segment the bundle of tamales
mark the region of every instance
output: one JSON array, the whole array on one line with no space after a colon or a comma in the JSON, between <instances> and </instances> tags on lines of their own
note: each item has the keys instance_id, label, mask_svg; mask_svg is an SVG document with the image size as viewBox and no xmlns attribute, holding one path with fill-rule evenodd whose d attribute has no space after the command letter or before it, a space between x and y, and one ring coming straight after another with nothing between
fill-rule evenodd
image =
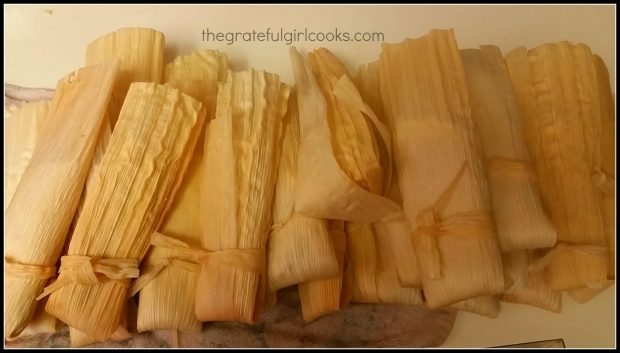
<instances>
[{"instance_id":1,"label":"bundle of tamales","mask_svg":"<svg viewBox=\"0 0 620 353\"><path fill-rule=\"evenodd\" d=\"M202 199L203 219L202 247L207 253L201 263L196 286L196 316L201 321L231 321L254 322L261 312L266 291L265 248L271 222L271 206L277 173L282 133L282 120L286 112L290 87L281 83L278 75L251 69L243 72L228 72L226 82L219 85L215 119L208 124L205 140Z\"/></svg>"},{"instance_id":2,"label":"bundle of tamales","mask_svg":"<svg viewBox=\"0 0 620 353\"><path fill-rule=\"evenodd\" d=\"M558 243L555 248L531 266L545 269L551 288L555 290L566 290L584 287L599 288L606 283L609 252L607 248L596 177L601 169L601 127L599 90L594 60L589 48L583 44L573 45L566 42L548 44L529 50L518 48L507 54L506 60L514 87L518 103L524 118L527 143L538 169L540 188L557 231Z\"/></svg>"},{"instance_id":3,"label":"bundle of tamales","mask_svg":"<svg viewBox=\"0 0 620 353\"><path fill-rule=\"evenodd\" d=\"M408 39L398 44L384 44L380 59L381 93L392 133L393 145L405 215L413 232L415 250L423 276L423 286L427 305L436 308L474 297L501 293L504 287L500 252L491 211L490 198L482 159L474 134L463 67L452 31L433 30L426 36L416 39Z\"/></svg>"},{"instance_id":4,"label":"bundle of tamales","mask_svg":"<svg viewBox=\"0 0 620 353\"><path fill-rule=\"evenodd\" d=\"M525 257L525 261L504 261L504 273L525 272L516 278L512 276L505 276L505 285L510 293L509 300L514 302L520 299L546 299L545 294L551 290L538 281L530 283L527 279L527 256L525 250L553 247L556 240L555 229L545 213L537 183L537 172L531 161L525 141L522 118L514 94L509 74L499 48L487 45L476 49L461 50L460 54L464 64L472 118L476 126L481 143L489 184L493 210L500 247L506 258L515 257ZM541 296L518 295L519 290L525 287L528 292L542 290ZM545 303L523 302L527 304L548 307ZM490 311L491 316L496 317L498 312ZM512 253L522 251L522 255ZM486 302L492 301L487 297Z\"/></svg>"},{"instance_id":5,"label":"bundle of tamales","mask_svg":"<svg viewBox=\"0 0 620 353\"><path fill-rule=\"evenodd\" d=\"M137 320L137 328L139 332L161 329L167 329L188 332L200 332L202 325L196 317L194 308L196 293L195 285L198 267L196 260L197 253L194 249L199 249L202 235L201 183L204 143L204 133L199 138L176 198L157 234L153 236L151 242L152 246L141 266L141 277L133 283L132 294L140 290ZM226 79L228 64L226 55L212 50L194 51L191 55L177 57L174 61L166 66L165 77L167 84L201 101L207 112L207 122L214 117L218 82Z\"/></svg>"},{"instance_id":6,"label":"bundle of tamales","mask_svg":"<svg viewBox=\"0 0 620 353\"><path fill-rule=\"evenodd\" d=\"M151 83L132 83L92 187L88 193L69 246L68 255L62 258L59 277L52 285L48 286L42 296L51 294L45 310L72 327L98 340L108 338L117 329L126 301L127 290L131 279L139 276L138 265L147 251L151 234L160 226L164 215L173 200L192 153L204 120L204 111L200 102L173 88Z\"/></svg>"},{"instance_id":7,"label":"bundle of tamales","mask_svg":"<svg viewBox=\"0 0 620 353\"><path fill-rule=\"evenodd\" d=\"M45 118L45 126L37 142L31 159L22 175L5 214L5 338L15 337L25 328L36 306L35 299L40 293L49 278L56 274L55 266L63 246L74 213L77 207L91 161L119 65L118 61L110 61L104 64L84 68L63 78L59 82Z\"/></svg>"}]
</instances>

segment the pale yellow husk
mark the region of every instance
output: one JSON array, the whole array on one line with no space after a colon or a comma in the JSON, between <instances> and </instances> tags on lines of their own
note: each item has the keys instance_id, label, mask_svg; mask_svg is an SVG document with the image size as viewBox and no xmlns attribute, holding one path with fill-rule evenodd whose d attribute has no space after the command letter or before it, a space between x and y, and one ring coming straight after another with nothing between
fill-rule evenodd
<instances>
[{"instance_id":1,"label":"pale yellow husk","mask_svg":"<svg viewBox=\"0 0 620 353\"><path fill-rule=\"evenodd\" d=\"M499 315L500 309L500 305L499 300L496 296L485 295L487 296L482 296L470 298L456 303L451 305L451 307L460 311L465 311L473 313L478 315L485 316L491 318L495 318Z\"/></svg>"},{"instance_id":2,"label":"pale yellow husk","mask_svg":"<svg viewBox=\"0 0 620 353\"><path fill-rule=\"evenodd\" d=\"M416 39L409 39L397 44L384 44L380 59L381 94L392 135L395 161L405 214L414 235L415 252L423 275L423 287L427 305L434 308L441 307L473 297L500 294L504 288L501 257L493 220L489 193L482 158L473 129L463 67L452 30L433 30L426 36Z\"/></svg>"},{"instance_id":3,"label":"pale yellow husk","mask_svg":"<svg viewBox=\"0 0 620 353\"><path fill-rule=\"evenodd\" d=\"M203 229L202 248L214 254L203 262L197 280L196 313L200 321L231 321L254 322L262 310L266 290L265 249L272 217L271 210L281 146L282 121L286 111L290 87L280 82L279 75L252 69L242 72L229 72L226 83L220 84L217 101L216 118L207 125L203 165L202 188Z\"/></svg>"},{"instance_id":4,"label":"pale yellow husk","mask_svg":"<svg viewBox=\"0 0 620 353\"><path fill-rule=\"evenodd\" d=\"M601 117L599 91L593 56L588 47L582 44L573 45L567 42L551 43L529 50L518 48L507 54L506 59L520 109L523 115L527 142L538 170L541 192L557 231L558 243L553 252L545 260L549 283L554 290L565 290L583 287L600 288L607 279L608 252L601 213L598 190L595 184L595 173L601 167Z\"/></svg>"},{"instance_id":5,"label":"pale yellow husk","mask_svg":"<svg viewBox=\"0 0 620 353\"><path fill-rule=\"evenodd\" d=\"M119 65L118 61L110 61L104 64L83 68L61 79L56 87L56 91L45 118L45 128L39 138L31 159L23 174L5 213L5 338L13 338L25 328L36 306L35 298L40 294L49 277L24 273L10 274L7 262L29 265L39 273L45 267L49 273L53 271L61 251L82 191L95 149L96 139L104 119L105 109L109 100Z\"/></svg>"},{"instance_id":6,"label":"pale yellow husk","mask_svg":"<svg viewBox=\"0 0 620 353\"><path fill-rule=\"evenodd\" d=\"M117 329L125 302L130 279L137 277L137 269L130 263L138 264L146 254L151 236L160 225L173 200L190 159L204 120L204 111L200 102L173 88L151 83L132 83L93 185L89 191L70 243L67 260L79 259L75 255L100 258L107 261L125 261L127 265L118 265L120 269L96 278L97 284L86 282L85 274L95 275L89 268L77 267L83 275L75 279L61 271L58 281L60 288L53 288L45 310L71 326L98 340L107 339ZM120 276L115 280L109 280L110 276Z\"/></svg>"}]
</instances>

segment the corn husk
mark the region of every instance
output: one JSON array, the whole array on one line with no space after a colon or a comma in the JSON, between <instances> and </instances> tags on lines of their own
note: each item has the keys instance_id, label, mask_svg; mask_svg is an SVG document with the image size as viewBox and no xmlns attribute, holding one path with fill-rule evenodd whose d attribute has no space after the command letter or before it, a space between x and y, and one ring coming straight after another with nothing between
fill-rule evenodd
<instances>
[{"instance_id":1,"label":"corn husk","mask_svg":"<svg viewBox=\"0 0 620 353\"><path fill-rule=\"evenodd\" d=\"M607 269L608 255L598 195L593 176L600 167L601 162L600 141L601 127L599 94L593 57L588 47L582 44L572 45L567 42L542 45L529 51L519 47L507 54L506 59L518 102L523 115L527 142L538 169L542 196L548 207L558 235L558 243L552 252L539 261L536 267L546 267L551 288L558 291L583 287L600 288L607 279Z\"/></svg>"},{"instance_id":2,"label":"corn husk","mask_svg":"<svg viewBox=\"0 0 620 353\"><path fill-rule=\"evenodd\" d=\"M422 284L421 276L411 237L411 231L402 211L397 216L389 218L384 218L374 224L374 227L377 237L383 240L391 249L398 274L398 280L403 287L412 287L421 288ZM386 118L381 97L380 86L379 61L360 66L356 78L356 84L364 101L366 101L379 120L384 124L390 125ZM399 205L402 205L402 199L398 185L398 171L392 169L392 179L386 196ZM383 150L383 155L387 155L387 151ZM384 169L391 167L384 164Z\"/></svg>"},{"instance_id":3,"label":"corn husk","mask_svg":"<svg viewBox=\"0 0 620 353\"><path fill-rule=\"evenodd\" d=\"M137 277L137 265L147 252L151 235L160 225L173 200L203 124L204 117L201 103L176 89L152 83L134 83L129 90L119 118L100 166L97 171L96 182L88 193L69 247L69 257L62 257L69 267L66 272L61 271L58 280L45 293L52 293L45 310L71 326L98 340L107 339L117 329L125 301L130 278ZM82 263L95 263L95 267L85 267ZM92 257L102 258L93 261Z\"/></svg>"},{"instance_id":4,"label":"corn husk","mask_svg":"<svg viewBox=\"0 0 620 353\"><path fill-rule=\"evenodd\" d=\"M496 318L499 314L500 310L500 306L499 301L495 296L486 295L467 299L456 303L451 305L451 307L460 311L464 311L491 318Z\"/></svg>"},{"instance_id":5,"label":"corn husk","mask_svg":"<svg viewBox=\"0 0 620 353\"><path fill-rule=\"evenodd\" d=\"M475 140L468 101L464 72L452 31L432 30L429 35L416 39L409 39L397 44L384 44L380 59L381 93L392 133L395 161L397 168L405 215L414 234L414 245L423 276L423 286L427 304L432 308L442 307L471 297L500 294L504 287L500 252L491 211L490 198L479 148Z\"/></svg>"},{"instance_id":6,"label":"corn husk","mask_svg":"<svg viewBox=\"0 0 620 353\"><path fill-rule=\"evenodd\" d=\"M344 275L347 270L345 256L347 246L346 241L345 226L343 221L333 220L329 220L329 233L339 266L339 271L337 275L333 277L300 283L298 287L302 312L302 315L305 321L312 321L318 318L335 312L347 306L350 300L350 292L349 285Z\"/></svg>"},{"instance_id":7,"label":"corn husk","mask_svg":"<svg viewBox=\"0 0 620 353\"><path fill-rule=\"evenodd\" d=\"M280 82L278 75L252 69L237 73L229 72L226 83L220 84L217 101L216 118L210 122L206 133L202 191L203 225L202 248L214 254L203 262L197 280L196 315L200 321L231 321L254 322L262 310L266 290L265 249L271 221L271 205L277 173L282 131L282 119L286 111L290 87Z\"/></svg>"},{"instance_id":8,"label":"corn husk","mask_svg":"<svg viewBox=\"0 0 620 353\"><path fill-rule=\"evenodd\" d=\"M328 230L327 220L304 216L295 212L294 204L295 200L295 188L298 168L297 159L299 144L299 122L297 102L294 94L291 94L285 122L285 132L275 191L273 210L273 224L268 243L268 279L271 292L296 284L314 280L335 277L339 271L338 262L333 247Z\"/></svg>"},{"instance_id":9,"label":"corn husk","mask_svg":"<svg viewBox=\"0 0 620 353\"><path fill-rule=\"evenodd\" d=\"M45 305L47 301L43 300L38 303L31 319L27 326L15 339L25 338L39 334L49 334L57 332L65 326L63 322L45 312Z\"/></svg>"},{"instance_id":10,"label":"corn husk","mask_svg":"<svg viewBox=\"0 0 620 353\"><path fill-rule=\"evenodd\" d=\"M59 81L54 98L45 117L46 125L38 141L29 164L23 174L5 213L5 337L12 338L21 332L29 321L36 306L35 299L51 275L55 272L54 268L61 251L86 178L95 147L96 141L118 68L118 61L111 61L105 64L83 68ZM26 269L18 265L18 270L10 274L9 263L26 264Z\"/></svg>"},{"instance_id":11,"label":"corn husk","mask_svg":"<svg viewBox=\"0 0 620 353\"><path fill-rule=\"evenodd\" d=\"M49 101L40 101L38 102L28 102L15 111L7 115L4 120L4 130L7 132L4 140L4 211L6 212L9 203L29 162L32 157L35 147L42 134L43 128L47 114L49 105Z\"/></svg>"},{"instance_id":12,"label":"corn husk","mask_svg":"<svg viewBox=\"0 0 620 353\"><path fill-rule=\"evenodd\" d=\"M532 165L525 141L521 116L515 98L509 74L499 48L487 45L476 49L460 50L467 78L467 82L473 120L481 137L483 155L485 159L492 201L493 212L496 223L498 238L502 252L510 252L518 250L548 248L555 244L556 234L554 227L543 209L541 196L537 184L536 168Z\"/></svg>"},{"instance_id":13,"label":"corn husk","mask_svg":"<svg viewBox=\"0 0 620 353\"><path fill-rule=\"evenodd\" d=\"M194 308L196 292L196 282L197 274L185 268L171 264L162 270L141 289L137 320L137 328L139 332L163 329L177 330L183 332L201 332L202 324L196 317ZM207 112L207 122L214 117L218 82L226 79L228 64L226 55L217 51L209 50L198 50L189 55L177 57L174 61L166 66L166 83L201 101ZM204 134L201 134L175 200L160 229L161 233L184 242L191 248L200 249L202 233L201 184L204 143ZM151 248L142 264L142 273L149 273L167 259L189 260L186 251L168 247L156 246Z\"/></svg>"},{"instance_id":14,"label":"corn husk","mask_svg":"<svg viewBox=\"0 0 620 353\"><path fill-rule=\"evenodd\" d=\"M126 309L123 310L119 326L110 337L109 339L113 341L122 341L134 337L137 331L135 325L137 313L137 308L135 302L131 299L127 301ZM93 338L90 336L74 328L70 328L71 347L76 348L88 346L102 341Z\"/></svg>"},{"instance_id":15,"label":"corn husk","mask_svg":"<svg viewBox=\"0 0 620 353\"><path fill-rule=\"evenodd\" d=\"M543 250L525 251L525 250L504 254L504 260L505 278L514 285L508 287L502 297L502 301L533 306L556 313L560 313L561 309L561 292L553 290L550 286L547 276L544 270L533 270L529 269L530 265L545 254Z\"/></svg>"},{"instance_id":16,"label":"corn husk","mask_svg":"<svg viewBox=\"0 0 620 353\"><path fill-rule=\"evenodd\" d=\"M585 287L574 289L567 291L571 298L577 302L581 304L585 304L598 295L612 286L616 282L613 280L607 280L601 288L589 288Z\"/></svg>"},{"instance_id":17,"label":"corn husk","mask_svg":"<svg viewBox=\"0 0 620 353\"><path fill-rule=\"evenodd\" d=\"M290 52L295 79L299 109L300 131L300 142L295 202L295 210L304 215L319 218L344 220L363 223L372 222L401 211L397 204L381 195L385 181L391 179L383 175L377 141L372 128L377 128L382 141L386 146L390 145L387 130L368 106L362 99L343 66L331 53L324 49L316 51L311 55L312 72L293 46Z\"/></svg>"}]
</instances>

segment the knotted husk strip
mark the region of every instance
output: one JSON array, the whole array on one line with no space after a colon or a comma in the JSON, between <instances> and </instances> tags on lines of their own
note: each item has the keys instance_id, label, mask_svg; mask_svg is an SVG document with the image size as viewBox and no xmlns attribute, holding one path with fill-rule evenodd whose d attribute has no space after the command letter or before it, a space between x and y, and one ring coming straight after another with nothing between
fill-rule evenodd
<instances>
[{"instance_id":1,"label":"knotted husk strip","mask_svg":"<svg viewBox=\"0 0 620 353\"><path fill-rule=\"evenodd\" d=\"M298 155L298 169L295 192L295 210L304 215L327 219L337 219L361 223L372 222L400 211L400 207L392 201L382 196L383 182L391 179L382 175L380 156L374 129L378 131L384 144L390 149L389 134L387 129L363 101L358 91L340 62L324 48L312 53L311 60L313 64L314 74L293 46L290 51L295 80L299 109L300 133L300 145Z\"/></svg>"},{"instance_id":2,"label":"knotted husk strip","mask_svg":"<svg viewBox=\"0 0 620 353\"><path fill-rule=\"evenodd\" d=\"M339 266L339 271L337 275L333 277L300 283L298 287L302 311L302 315L305 321L312 321L318 318L338 311L348 305L350 298L350 291L344 275L347 266L345 257L347 244L344 221L329 220L329 233Z\"/></svg>"},{"instance_id":3,"label":"knotted husk strip","mask_svg":"<svg viewBox=\"0 0 620 353\"><path fill-rule=\"evenodd\" d=\"M216 118L209 123L206 133L202 191L203 226L202 249L219 255L202 262L196 285L196 316L201 321L239 321L249 323L254 322L262 310L266 290L265 249L272 217L271 210L281 146L282 120L286 112L290 87L280 82L279 75L252 69L242 72L229 72L226 83L220 83L217 101ZM246 255L247 264L243 268L234 257L226 261L226 252L232 249Z\"/></svg>"},{"instance_id":4,"label":"knotted husk strip","mask_svg":"<svg viewBox=\"0 0 620 353\"><path fill-rule=\"evenodd\" d=\"M608 251L603 227L598 190L593 177L601 164L601 128L599 91L593 57L588 47L582 44L572 45L566 41L553 44L546 44L530 50L520 47L507 54L506 59L520 109L523 115L527 142L538 170L541 192L557 231L559 252L555 248L545 259L550 287L558 291L583 287L600 288L607 279Z\"/></svg>"},{"instance_id":5,"label":"knotted husk strip","mask_svg":"<svg viewBox=\"0 0 620 353\"><path fill-rule=\"evenodd\" d=\"M69 246L69 260L79 255L91 259L91 263L103 262L118 263L122 271L116 273L120 279L108 280L111 274L97 278L96 284L83 277L71 278L67 272L67 283L59 288L50 288L51 295L45 310L70 325L97 340L107 339L117 329L125 301L130 277L136 277L136 272L125 269L123 263L139 263L147 251L151 235L161 224L164 216L174 198L190 159L204 121L204 117L201 103L173 88L151 83L132 83L118 121L100 166L92 190L87 193L85 203ZM93 270L81 269L84 275L94 276ZM64 279L62 270L58 281Z\"/></svg>"},{"instance_id":6,"label":"knotted husk strip","mask_svg":"<svg viewBox=\"0 0 620 353\"><path fill-rule=\"evenodd\" d=\"M373 225L377 236L391 248L398 274L398 279L402 287L410 287L421 288L422 284L421 275L417 261L409 227L403 212L399 212L392 217L385 217ZM389 125L384 112L380 89L380 71L379 61L360 66L356 78L356 84L364 101L368 104L379 120L386 125ZM392 179L386 196L399 205L402 205L402 199L398 185L398 174L397 170L392 170ZM387 151L382 151L384 156ZM385 170L389 167L384 165Z\"/></svg>"},{"instance_id":7,"label":"knotted husk strip","mask_svg":"<svg viewBox=\"0 0 620 353\"><path fill-rule=\"evenodd\" d=\"M72 219L77 207L95 149L96 139L104 119L105 109L109 100L119 65L118 61L110 61L104 64L83 68L62 78L59 82L45 118L46 123L34 150L30 162L23 173L5 214L5 338L14 338L26 327L36 306L35 299L40 293L49 278L54 274L54 268L64 244ZM11 272L11 268L21 264L21 270Z\"/></svg>"},{"instance_id":8,"label":"knotted husk strip","mask_svg":"<svg viewBox=\"0 0 620 353\"><path fill-rule=\"evenodd\" d=\"M521 115L515 99L511 81L501 51L497 47L488 45L475 49L465 49L460 52L464 65L467 81L472 117L480 137L489 183L494 217L496 221L498 239L502 252L530 249L547 248L555 246L556 234L553 225L545 213L537 183L537 174L526 146Z\"/></svg>"},{"instance_id":9,"label":"knotted husk strip","mask_svg":"<svg viewBox=\"0 0 620 353\"><path fill-rule=\"evenodd\" d=\"M196 283L197 273L178 266L171 265L166 267L140 291L137 322L138 332L163 329L194 333L201 331L202 324L196 317L195 311ZM214 118L217 95L218 82L226 80L228 64L226 55L215 50L198 50L189 55L178 57L171 63L166 66L165 80L169 86L179 89L184 93L201 101L207 112L207 122ZM204 132L199 138L176 198L166 216L160 232L183 242L191 248L200 248L202 231L201 185L204 144ZM183 258L184 252L174 248L153 245L142 264L143 273L166 259Z\"/></svg>"},{"instance_id":10,"label":"knotted husk strip","mask_svg":"<svg viewBox=\"0 0 620 353\"><path fill-rule=\"evenodd\" d=\"M405 215L414 234L414 245L423 276L423 286L427 305L434 308L442 307L471 297L500 294L504 289L501 257L491 212L490 198L481 154L474 135L463 68L452 30L432 30L429 35L416 39L409 39L397 44L384 44L380 59L381 92L392 135L395 161L397 168Z\"/></svg>"},{"instance_id":11,"label":"knotted husk strip","mask_svg":"<svg viewBox=\"0 0 620 353\"><path fill-rule=\"evenodd\" d=\"M470 298L451 305L451 307L460 311L464 311L491 318L495 318L499 315L500 309L500 305L498 297L488 295Z\"/></svg>"},{"instance_id":12,"label":"knotted husk strip","mask_svg":"<svg viewBox=\"0 0 620 353\"><path fill-rule=\"evenodd\" d=\"M8 205L33 154L36 144L41 137L50 102L46 101L41 101L37 102L27 102L21 107L5 116L4 123L4 131L6 132L4 140L4 211L6 212Z\"/></svg>"},{"instance_id":13,"label":"knotted husk strip","mask_svg":"<svg viewBox=\"0 0 620 353\"><path fill-rule=\"evenodd\" d=\"M292 93L289 102L289 106L285 120L285 132L275 191L273 210L273 224L268 243L268 268L269 291L274 292L285 287L309 281L334 277L339 273L338 262L333 247L328 230L327 220L304 216L296 212L294 207L296 178L298 173L298 165L297 160L299 145L299 117L296 97Z\"/></svg>"},{"instance_id":14,"label":"knotted husk strip","mask_svg":"<svg viewBox=\"0 0 620 353\"><path fill-rule=\"evenodd\" d=\"M523 250L504 254L504 268L506 280L512 283L506 290L502 297L502 301L519 304L524 304L536 307L556 313L560 313L561 309L561 291L556 291L551 288L544 269L530 269L531 264L544 255L545 250Z\"/></svg>"}]
</instances>

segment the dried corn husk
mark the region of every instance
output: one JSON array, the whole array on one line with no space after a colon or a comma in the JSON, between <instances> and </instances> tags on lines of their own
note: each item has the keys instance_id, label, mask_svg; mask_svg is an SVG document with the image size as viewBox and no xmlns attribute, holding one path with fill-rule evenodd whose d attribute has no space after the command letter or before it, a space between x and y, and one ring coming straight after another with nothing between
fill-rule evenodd
<instances>
[{"instance_id":1,"label":"dried corn husk","mask_svg":"<svg viewBox=\"0 0 620 353\"><path fill-rule=\"evenodd\" d=\"M616 282L613 280L607 280L601 288L589 288L585 287L574 289L569 290L568 293L572 299L581 304L587 303L592 299L607 289Z\"/></svg>"},{"instance_id":2,"label":"dried corn husk","mask_svg":"<svg viewBox=\"0 0 620 353\"><path fill-rule=\"evenodd\" d=\"M110 337L109 339L113 341L123 341L136 335L136 329L135 325L137 313L137 308L135 302L131 299L127 301L127 307L123 310L119 326ZM100 340L95 339L84 333L74 328L70 328L71 346L75 348L88 346L95 343L100 342Z\"/></svg>"},{"instance_id":3,"label":"dried corn husk","mask_svg":"<svg viewBox=\"0 0 620 353\"><path fill-rule=\"evenodd\" d=\"M389 246L394 257L394 262L397 269L399 282L404 287L412 287L421 288L422 284L421 276L411 237L411 232L406 220L404 213L400 212L393 217L387 217L374 224L374 229L378 238L382 239L384 243ZM384 124L389 125L384 112L383 103L381 99L380 86L379 61L360 66L356 78L356 84L364 101L369 103L368 104L379 120ZM389 189L386 196L399 205L402 205L402 199L398 185L398 172L393 170ZM390 165L384 165L384 169L390 168ZM387 154L387 151L383 150L383 155Z\"/></svg>"},{"instance_id":4,"label":"dried corn husk","mask_svg":"<svg viewBox=\"0 0 620 353\"><path fill-rule=\"evenodd\" d=\"M380 195L384 186L383 181L391 178L383 176L379 158L379 152L368 117L379 132L386 146L390 146L388 132L369 107L364 103L346 71L334 56L325 49L318 50L311 56L316 79L310 69L304 62L300 54L292 46L291 59L295 78L299 109L300 131L300 142L295 202L295 210L303 215L329 219L338 219L356 222L373 222L400 211L398 205Z\"/></svg>"},{"instance_id":5,"label":"dried corn husk","mask_svg":"<svg viewBox=\"0 0 620 353\"><path fill-rule=\"evenodd\" d=\"M211 253L202 263L197 281L196 314L200 321L231 321L254 322L261 312L266 289L265 250L271 219L271 205L277 173L281 139L282 119L286 111L290 87L281 83L278 75L252 69L244 72L234 73L229 71L226 83L220 84L217 101L216 118L209 123L206 133L202 191L203 225L202 248Z\"/></svg>"},{"instance_id":6,"label":"dried corn husk","mask_svg":"<svg viewBox=\"0 0 620 353\"><path fill-rule=\"evenodd\" d=\"M186 266L192 256L185 248L181 249L163 246L153 246L142 264L142 275L148 275L157 269L161 270L140 290L140 303L138 308L137 327L139 332L162 329L178 330L184 332L201 332L202 324L196 317L194 308L196 292L195 288L197 275ZM207 122L214 117L218 82L226 79L228 64L226 55L217 51L209 50L198 50L189 55L177 57L174 61L166 66L166 84L177 89L201 101L207 112ZM204 143L204 134L201 134L175 200L160 229L161 233L183 242L191 248L199 249L202 235L201 183ZM183 261L180 265L176 261Z\"/></svg>"},{"instance_id":7,"label":"dried corn husk","mask_svg":"<svg viewBox=\"0 0 620 353\"><path fill-rule=\"evenodd\" d=\"M48 334L57 332L65 326L63 322L45 312L45 305L47 301L43 300L37 304L36 308L32 317L26 328L16 337L18 339L23 337L27 337L39 334Z\"/></svg>"},{"instance_id":8,"label":"dried corn husk","mask_svg":"<svg viewBox=\"0 0 620 353\"><path fill-rule=\"evenodd\" d=\"M4 142L4 211L6 212L9 203L29 162L32 157L37 142L41 136L48 110L49 105L49 101L41 101L37 102L28 102L18 109L4 118L4 129L6 132Z\"/></svg>"},{"instance_id":9,"label":"dried corn husk","mask_svg":"<svg viewBox=\"0 0 620 353\"><path fill-rule=\"evenodd\" d=\"M467 82L473 120L481 138L483 155L485 159L492 201L493 212L496 222L499 244L503 252L552 247L556 240L556 232L551 222L544 212L540 192L537 185L537 174L529 155L523 134L522 118L515 100L511 81L502 55L498 47L486 45L476 49L460 50L467 78Z\"/></svg>"},{"instance_id":10,"label":"dried corn husk","mask_svg":"<svg viewBox=\"0 0 620 353\"><path fill-rule=\"evenodd\" d=\"M21 178L5 214L5 337L13 338L25 328L36 306L35 299L47 281L55 272L55 265L62 249L73 215L76 210L95 148L96 141L118 68L118 61L111 61L104 64L83 68L60 80L45 119L46 125L37 143L30 161Z\"/></svg>"},{"instance_id":11,"label":"dried corn husk","mask_svg":"<svg viewBox=\"0 0 620 353\"><path fill-rule=\"evenodd\" d=\"M504 259L509 261L504 262L505 273L512 273L506 279L512 281L514 284L506 290L502 297L502 301L533 306L556 313L560 313L561 309L561 292L553 290L550 286L544 270L533 270L529 269L530 265L540 258L545 252L541 250L527 251L524 250L511 253L504 254Z\"/></svg>"},{"instance_id":12,"label":"dried corn husk","mask_svg":"<svg viewBox=\"0 0 620 353\"><path fill-rule=\"evenodd\" d=\"M312 321L318 318L335 312L345 307L348 303L350 299L350 292L344 276L346 269L345 255L347 246L346 241L345 226L343 221L333 220L329 220L329 233L339 266L339 271L337 275L331 278L326 279L322 279L300 283L298 287L302 311L302 315L305 321Z\"/></svg>"},{"instance_id":13,"label":"dried corn husk","mask_svg":"<svg viewBox=\"0 0 620 353\"><path fill-rule=\"evenodd\" d=\"M275 191L273 210L273 225L269 236L268 249L268 278L270 291L274 292L288 286L309 281L334 277L339 273L338 263L333 247L328 230L327 220L304 216L295 212L294 203L296 181L298 168L297 159L299 144L299 122L297 102L293 93L289 100L289 106L285 120L285 132Z\"/></svg>"},{"instance_id":14,"label":"dried corn husk","mask_svg":"<svg viewBox=\"0 0 620 353\"><path fill-rule=\"evenodd\" d=\"M152 83L133 83L129 91L118 121L98 171L95 183L87 194L85 204L75 229L69 248L69 255L64 257L59 278L44 294L52 293L45 310L71 326L98 340L108 338L117 329L125 301L130 278L137 278L138 271L137 266L147 251L151 234L158 228L176 193L204 121L204 117L201 103L176 89Z\"/></svg>"},{"instance_id":15,"label":"dried corn husk","mask_svg":"<svg viewBox=\"0 0 620 353\"><path fill-rule=\"evenodd\" d=\"M471 297L500 294L504 288L501 258L491 213L490 198L480 153L474 137L462 64L452 31L432 30L429 35L416 39L409 39L397 44L384 44L380 59L381 94L392 132L395 159L405 214L414 235L414 245L423 276L424 293L429 306L435 308L445 306Z\"/></svg>"},{"instance_id":16,"label":"dried corn husk","mask_svg":"<svg viewBox=\"0 0 620 353\"><path fill-rule=\"evenodd\" d=\"M547 44L528 51L520 47L507 54L506 60L519 105L523 114L528 145L538 169L542 196L547 204L558 235L558 245L534 266L538 268L547 267L549 282L553 290L564 290L582 287L599 288L607 279L607 265L608 257L599 200L593 176L601 163L600 142L601 125L599 96L593 57L588 47L582 44L572 45L566 42Z\"/></svg>"},{"instance_id":17,"label":"dried corn husk","mask_svg":"<svg viewBox=\"0 0 620 353\"><path fill-rule=\"evenodd\" d=\"M456 303L451 305L452 308L462 311L465 311L484 316L491 318L497 318L500 311L500 307L499 300L495 296L485 295L487 296L482 296L470 298Z\"/></svg>"}]
</instances>

